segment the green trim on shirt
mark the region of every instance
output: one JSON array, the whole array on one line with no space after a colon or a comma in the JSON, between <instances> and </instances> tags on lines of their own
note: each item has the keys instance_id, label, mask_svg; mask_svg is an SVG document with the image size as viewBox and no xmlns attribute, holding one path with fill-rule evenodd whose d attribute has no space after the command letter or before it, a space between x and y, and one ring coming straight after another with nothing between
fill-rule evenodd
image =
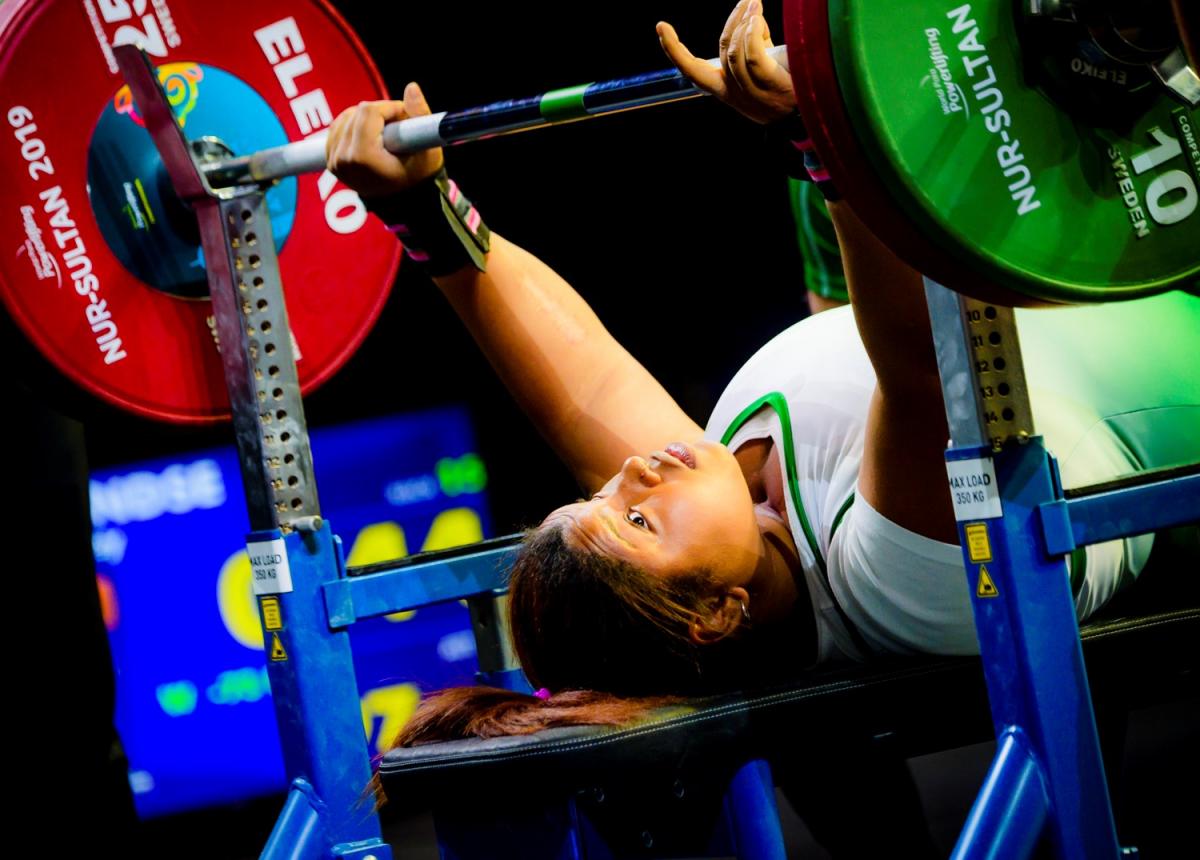
<instances>
[{"instance_id":1,"label":"green trim on shirt","mask_svg":"<svg viewBox=\"0 0 1200 860\"><path fill-rule=\"evenodd\" d=\"M773 409L780 421L783 437L784 458L789 491L807 543L823 575L825 571L825 561L801 500L798 475L797 476L789 407L783 394L777 391L767 393L744 409L733 421L721 438L721 444L728 446L729 442L749 419L765 405Z\"/></svg>"},{"instance_id":2,"label":"green trim on shirt","mask_svg":"<svg viewBox=\"0 0 1200 860\"><path fill-rule=\"evenodd\" d=\"M833 536L845 515L855 500L855 494L851 493L837 512L832 523L830 531L830 539L832 543Z\"/></svg>"},{"instance_id":3,"label":"green trim on shirt","mask_svg":"<svg viewBox=\"0 0 1200 860\"><path fill-rule=\"evenodd\" d=\"M777 391L765 394L747 407L735 418L721 438L721 444L728 446L731 440L750 418L764 406L772 408L779 419L783 436L783 452L788 485L792 503L833 607L853 645L865 656L872 651L833 594L829 581L826 562L801 500L789 408L783 393ZM837 512L831 530L831 537L855 499L855 494L851 493Z\"/></svg>"},{"instance_id":4,"label":"green trim on shirt","mask_svg":"<svg viewBox=\"0 0 1200 860\"><path fill-rule=\"evenodd\" d=\"M1086 577L1087 564L1086 547L1080 545L1069 555L1070 587L1073 598L1077 598Z\"/></svg>"}]
</instances>

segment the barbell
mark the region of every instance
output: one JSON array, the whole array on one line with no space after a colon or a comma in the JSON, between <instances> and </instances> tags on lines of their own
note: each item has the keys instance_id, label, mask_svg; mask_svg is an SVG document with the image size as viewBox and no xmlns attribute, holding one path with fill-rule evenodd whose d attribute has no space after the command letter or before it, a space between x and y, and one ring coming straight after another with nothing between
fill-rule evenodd
<instances>
[{"instance_id":1,"label":"barbell","mask_svg":"<svg viewBox=\"0 0 1200 860\"><path fill-rule=\"evenodd\" d=\"M27 0L0 5L0 90L8 128L0 155L12 180L0 188L0 204L19 246L0 260L0 296L13 320L51 364L91 393L143 415L179 422L220 421L228 412L194 221L172 189L113 58L113 45L139 43L151 58L186 136L220 155L204 167L213 192L238 183L271 183L268 197L303 392L334 374L365 337L385 301L400 258L396 241L324 167L322 132L341 106L385 95L378 73L349 27L324 0L152 5L145 0L74 4L59 0ZM933 0L786 0L785 51L802 115L836 187L875 232L911 265L958 289L1017 304L1074 303L1134 298L1174 288L1195 289L1200 275L1200 156L1194 20L1178 1L1123 5L1109 0L985 0L968 4ZM676 71L668 70L396 123L385 132L385 144L397 151L448 144L701 95ZM77 65L70 101L100 114L91 127L65 111L62 88L26 86L43 78L44 57L67 48Z\"/></svg>"}]
</instances>

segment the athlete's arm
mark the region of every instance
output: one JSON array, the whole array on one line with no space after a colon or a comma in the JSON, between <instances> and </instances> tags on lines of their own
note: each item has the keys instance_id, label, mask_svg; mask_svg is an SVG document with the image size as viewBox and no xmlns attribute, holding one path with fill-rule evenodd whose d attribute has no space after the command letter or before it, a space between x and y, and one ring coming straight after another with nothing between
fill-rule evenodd
<instances>
[{"instance_id":1,"label":"athlete's arm","mask_svg":"<svg viewBox=\"0 0 1200 860\"><path fill-rule=\"evenodd\" d=\"M703 432L648 371L615 340L576 291L542 261L493 232L485 273L468 266L435 280L515 399L588 492L601 488L631 454L647 455L672 441L700 440ZM381 133L384 123L431 112L415 83L408 85L403 102L366 102L342 113L331 127L327 149L330 170L366 198L402 191L438 172L443 163L440 149L398 158L382 148ZM664 325L667 319L640 309L648 325Z\"/></svg>"}]
</instances>

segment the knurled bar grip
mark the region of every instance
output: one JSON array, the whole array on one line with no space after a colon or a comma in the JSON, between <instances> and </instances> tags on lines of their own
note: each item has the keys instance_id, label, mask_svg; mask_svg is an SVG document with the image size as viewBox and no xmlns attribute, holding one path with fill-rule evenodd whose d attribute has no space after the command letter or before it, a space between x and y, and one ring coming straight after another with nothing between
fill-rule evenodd
<instances>
[{"instance_id":1,"label":"knurled bar grip","mask_svg":"<svg viewBox=\"0 0 1200 860\"><path fill-rule=\"evenodd\" d=\"M502 101L479 107L440 113L388 123L383 130L384 148L398 155L597 116L697 97L705 94L677 69L670 69L641 75L559 89L528 98ZM262 182L326 169L325 132L298 141L205 166L206 179L213 188ZM787 70L786 45L778 45L767 51L774 61ZM719 69L720 59L711 59L706 62Z\"/></svg>"}]
</instances>

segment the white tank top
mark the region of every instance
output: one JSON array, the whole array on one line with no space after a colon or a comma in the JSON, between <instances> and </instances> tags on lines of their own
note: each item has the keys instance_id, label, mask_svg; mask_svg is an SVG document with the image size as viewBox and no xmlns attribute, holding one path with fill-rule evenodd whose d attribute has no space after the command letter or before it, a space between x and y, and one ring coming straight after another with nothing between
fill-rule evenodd
<instances>
[{"instance_id":1,"label":"white tank top","mask_svg":"<svg viewBox=\"0 0 1200 860\"><path fill-rule=\"evenodd\" d=\"M825 577L825 561L836 524L853 498L861 465L868 404L875 384L875 374L860 340L849 307L825 312L800 322L769 341L738 371L721 396L706 426L706 438L724 443L732 452L751 440L771 437L780 454L785 474L788 524L795 540L816 620L818 662L845 656L859 659L866 656L852 625L844 618Z\"/></svg>"},{"instance_id":2,"label":"white tank top","mask_svg":"<svg viewBox=\"0 0 1200 860\"><path fill-rule=\"evenodd\" d=\"M827 568L832 538L854 499L862 458L868 409L876 378L848 307L823 312L791 326L767 343L738 371L721 396L706 426L705 437L725 444L732 452L753 439L772 438L785 471L787 516L815 613L818 662L843 657L860 659L877 649L866 642L888 641L889 587L905 589L902 577L863 592L872 602L869 614L852 605L839 605L830 587ZM1125 305L1017 313L1036 428L1058 460L1065 488L1094 484L1142 469L1170 465L1180 457L1200 460L1200 383L1176 381L1159 392L1146 389L1156 377L1153 367L1170 367L1179 357L1181 337L1164 333L1185 310L1200 312L1200 301L1158 297ZM1089 547L1070 561L1079 581L1074 584L1079 618L1086 618L1114 594L1121 581L1137 574L1148 555L1153 537L1146 535ZM1103 322L1147 335L1137 353L1156 352L1150 369L1131 370L1129 356L1121 357L1112 336L1079 343L1078 330L1094 331ZM914 649L940 652L939 630L929 630ZM908 532L905 539L926 546L930 554L949 545ZM839 575L872 579L872 571L839 571ZM1131 416L1142 422L1124 433L1119 420L1133 427ZM883 625L884 635L863 637Z\"/></svg>"}]
</instances>

